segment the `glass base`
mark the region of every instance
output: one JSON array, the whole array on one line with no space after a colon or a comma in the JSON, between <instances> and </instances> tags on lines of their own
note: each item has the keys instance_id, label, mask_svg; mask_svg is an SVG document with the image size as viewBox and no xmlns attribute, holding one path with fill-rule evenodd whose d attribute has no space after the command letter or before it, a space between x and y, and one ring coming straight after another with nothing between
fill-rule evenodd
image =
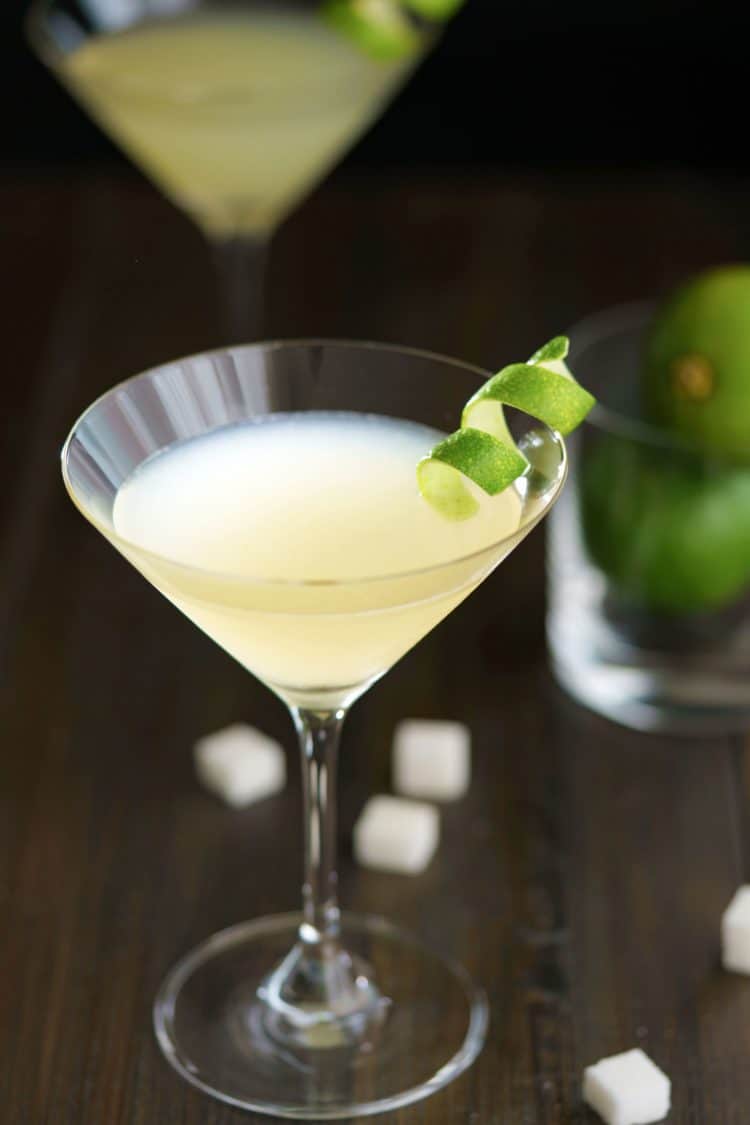
<instances>
[{"instance_id":1,"label":"glass base","mask_svg":"<svg viewBox=\"0 0 750 1125\"><path fill-rule=\"evenodd\" d=\"M547 621L548 643L554 677L579 703L620 724L645 732L682 736L709 737L742 732L750 728L750 629L744 621L740 629L725 629L718 642L706 632L707 622L684 625L646 619L650 632L634 614L613 613L605 601L593 604L582 597L580 581L576 597L553 597Z\"/></svg>"},{"instance_id":2,"label":"glass base","mask_svg":"<svg viewBox=\"0 0 750 1125\"><path fill-rule=\"evenodd\" d=\"M211 937L176 965L161 987L154 1006L154 1024L159 1045L171 1065L194 1086L235 1107L287 1118L322 1120L368 1115L395 1109L431 1095L454 1079L474 1062L484 1042L488 1021L487 1000L461 967L440 957L412 936L381 918L345 915L342 924L342 943L356 964L367 965L378 985L378 1018L370 1018L357 1040L338 1034L338 1021L332 1016L329 1034L321 1034L314 1047L295 1044L277 1034L272 1010L262 998L270 975L295 946L302 917L289 913L240 924Z\"/></svg>"}]
</instances>

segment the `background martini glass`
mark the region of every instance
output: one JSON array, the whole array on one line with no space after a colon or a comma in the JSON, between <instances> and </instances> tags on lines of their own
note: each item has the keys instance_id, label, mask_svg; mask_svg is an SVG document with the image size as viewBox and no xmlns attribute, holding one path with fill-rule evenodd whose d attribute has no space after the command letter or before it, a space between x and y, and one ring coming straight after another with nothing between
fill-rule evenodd
<instances>
[{"instance_id":1,"label":"background martini glass","mask_svg":"<svg viewBox=\"0 0 750 1125\"><path fill-rule=\"evenodd\" d=\"M192 217L215 248L224 287L230 339L247 339L258 333L261 318L263 268L268 240L285 216L325 175L378 114L418 63L435 33L413 30L411 46L397 58L377 58L323 21L318 0L119 0L37 0L29 12L28 32L36 51L92 116L173 202Z\"/></svg>"},{"instance_id":2,"label":"background martini glass","mask_svg":"<svg viewBox=\"0 0 750 1125\"><path fill-rule=\"evenodd\" d=\"M316 1119L350 1117L398 1107L426 1096L452 1080L474 1060L483 1043L487 1019L486 1002L462 969L382 919L340 916L336 893L336 763L341 726L349 705L488 576L552 506L564 481L567 460L560 436L537 424L518 436L530 468L507 492L486 501L479 517L459 523L448 521L423 502L416 488L415 463L456 420L485 373L430 353L366 344L309 341L253 345L203 354L144 372L106 393L76 423L63 450L63 475L71 497L85 516L175 605L270 687L288 706L300 738L305 824L304 912L255 920L210 938L171 970L155 1002L157 1040L171 1063L192 1083L234 1105L283 1116Z\"/></svg>"}]
</instances>

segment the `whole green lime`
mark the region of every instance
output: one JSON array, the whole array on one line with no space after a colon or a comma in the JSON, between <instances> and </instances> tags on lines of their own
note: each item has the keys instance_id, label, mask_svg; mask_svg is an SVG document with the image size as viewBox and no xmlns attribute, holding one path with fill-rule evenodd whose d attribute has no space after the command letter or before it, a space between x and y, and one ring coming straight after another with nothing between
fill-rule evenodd
<instances>
[{"instance_id":1,"label":"whole green lime","mask_svg":"<svg viewBox=\"0 0 750 1125\"><path fill-rule=\"evenodd\" d=\"M677 289L658 310L647 335L642 376L644 413L655 423L709 450L727 456L750 460L750 265L740 264L712 269L695 277Z\"/></svg>"},{"instance_id":2,"label":"whole green lime","mask_svg":"<svg viewBox=\"0 0 750 1125\"><path fill-rule=\"evenodd\" d=\"M669 614L691 614L721 609L733 603L750 585L750 470L708 464L704 459L650 447L618 436L606 435L584 456L580 476L580 508L584 538L591 560L603 570L620 594L641 607Z\"/></svg>"}]
</instances>

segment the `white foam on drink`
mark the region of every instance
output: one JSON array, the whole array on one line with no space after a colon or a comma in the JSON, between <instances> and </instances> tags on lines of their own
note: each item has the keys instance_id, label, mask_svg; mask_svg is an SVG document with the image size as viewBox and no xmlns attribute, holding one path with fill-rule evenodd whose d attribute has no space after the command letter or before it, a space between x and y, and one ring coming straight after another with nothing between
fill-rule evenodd
<instances>
[{"instance_id":1,"label":"white foam on drink","mask_svg":"<svg viewBox=\"0 0 750 1125\"><path fill-rule=\"evenodd\" d=\"M513 488L486 501L475 518L457 524L437 514L418 494L415 465L441 435L437 431L415 423L378 416L313 412L267 416L257 421L229 426L173 447L147 461L119 490L112 515L118 534L154 552L204 569L281 581L364 578L410 571L457 559L489 545L518 527L522 503Z\"/></svg>"}]
</instances>

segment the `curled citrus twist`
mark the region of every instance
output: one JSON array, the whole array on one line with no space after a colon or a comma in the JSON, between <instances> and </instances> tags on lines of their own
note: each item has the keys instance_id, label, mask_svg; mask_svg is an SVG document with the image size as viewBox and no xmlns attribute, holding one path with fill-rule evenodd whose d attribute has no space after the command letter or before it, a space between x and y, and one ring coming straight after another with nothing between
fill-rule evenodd
<instances>
[{"instance_id":1,"label":"curled citrus twist","mask_svg":"<svg viewBox=\"0 0 750 1125\"><path fill-rule=\"evenodd\" d=\"M497 495L528 470L528 461L516 444L506 424L503 406L514 407L532 416L563 435L569 433L583 421L595 402L593 396L578 384L565 363L570 341L562 335L549 341L526 362L509 365L490 378L467 403L462 413L461 428L436 445L417 465L418 486L423 497L444 516L457 520L470 518L479 508L479 502L466 483L467 478L489 495Z\"/></svg>"},{"instance_id":2,"label":"curled citrus twist","mask_svg":"<svg viewBox=\"0 0 750 1125\"><path fill-rule=\"evenodd\" d=\"M367 54L382 61L396 60L418 52L423 43L423 30L448 21L463 4L465 0L324 0L321 11L324 20L337 31L346 36Z\"/></svg>"}]
</instances>

